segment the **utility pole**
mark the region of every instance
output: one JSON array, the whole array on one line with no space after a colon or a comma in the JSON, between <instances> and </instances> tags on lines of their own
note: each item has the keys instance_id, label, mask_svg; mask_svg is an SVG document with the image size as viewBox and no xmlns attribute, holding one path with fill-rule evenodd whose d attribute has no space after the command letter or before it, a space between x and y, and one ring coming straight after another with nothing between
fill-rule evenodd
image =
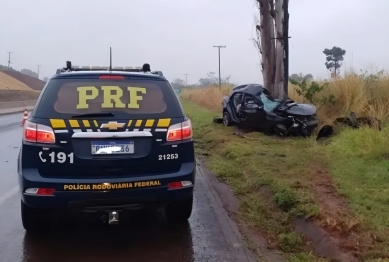
<instances>
[{"instance_id":1,"label":"utility pole","mask_svg":"<svg viewBox=\"0 0 389 262\"><path fill-rule=\"evenodd\" d=\"M14 52L6 52L9 54L8 67L8 71L10 69L11 59L10 60L11 54L12 53Z\"/></svg>"},{"instance_id":2,"label":"utility pole","mask_svg":"<svg viewBox=\"0 0 389 262\"><path fill-rule=\"evenodd\" d=\"M39 78L39 69L41 65L37 65L38 70L37 74L38 72L38 80Z\"/></svg>"},{"instance_id":3,"label":"utility pole","mask_svg":"<svg viewBox=\"0 0 389 262\"><path fill-rule=\"evenodd\" d=\"M187 87L187 76L190 74L184 74L186 77L186 84L185 84Z\"/></svg>"},{"instance_id":4,"label":"utility pole","mask_svg":"<svg viewBox=\"0 0 389 262\"><path fill-rule=\"evenodd\" d=\"M284 55L284 86L285 98L288 98L288 93L289 73L289 37L290 39L289 32L289 15L288 10L289 0L284 0L283 4L284 12L283 27Z\"/></svg>"},{"instance_id":5,"label":"utility pole","mask_svg":"<svg viewBox=\"0 0 389 262\"><path fill-rule=\"evenodd\" d=\"M218 48L218 52L219 66L219 91L221 88L221 78L220 63L220 48L226 48L226 46L214 46L212 47L216 47Z\"/></svg>"}]
</instances>

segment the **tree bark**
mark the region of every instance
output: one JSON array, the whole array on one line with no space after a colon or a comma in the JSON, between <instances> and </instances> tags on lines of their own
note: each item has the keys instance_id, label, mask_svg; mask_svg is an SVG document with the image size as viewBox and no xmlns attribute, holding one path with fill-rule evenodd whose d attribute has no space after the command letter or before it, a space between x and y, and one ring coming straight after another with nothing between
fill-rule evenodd
<instances>
[{"instance_id":1,"label":"tree bark","mask_svg":"<svg viewBox=\"0 0 389 262\"><path fill-rule=\"evenodd\" d=\"M263 79L264 87L268 89L271 93L274 88L275 72L276 67L275 58L274 32L274 22L273 18L274 14L274 11L272 3L273 0L256 0L259 6L260 12L260 38L262 53L262 67Z\"/></svg>"},{"instance_id":2,"label":"tree bark","mask_svg":"<svg viewBox=\"0 0 389 262\"><path fill-rule=\"evenodd\" d=\"M286 99L288 96L287 92L288 76L288 63L288 53L286 49L288 46L288 21L289 17L288 10L288 0L256 0L260 13L260 24L256 26L257 39L254 41L262 57L262 71L264 87L268 89L271 95L279 99Z\"/></svg>"},{"instance_id":3,"label":"tree bark","mask_svg":"<svg viewBox=\"0 0 389 262\"><path fill-rule=\"evenodd\" d=\"M282 99L286 98L284 87L284 80L285 82L284 75L285 77L284 70L284 62L285 56L284 39L285 41L283 25L284 21L284 13L283 6L284 0L275 0L275 20L276 38L275 43L276 41L275 54L275 65L276 65L274 86L272 94L275 98Z\"/></svg>"}]
</instances>

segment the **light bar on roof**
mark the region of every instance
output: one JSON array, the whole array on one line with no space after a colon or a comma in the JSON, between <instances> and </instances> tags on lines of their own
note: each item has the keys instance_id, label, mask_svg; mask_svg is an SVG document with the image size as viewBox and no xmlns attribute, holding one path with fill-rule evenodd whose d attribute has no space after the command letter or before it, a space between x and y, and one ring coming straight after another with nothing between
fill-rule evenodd
<instances>
[{"instance_id":1,"label":"light bar on roof","mask_svg":"<svg viewBox=\"0 0 389 262\"><path fill-rule=\"evenodd\" d=\"M86 65L81 66L73 65L72 67L71 61L66 61L66 67L65 67L61 69L57 70L57 73L65 72L80 71L100 71L98 70L104 71L108 70L113 71L135 72L142 72L146 73L157 74L163 77L163 73L160 71L152 71L150 70L150 66L147 62L142 66L135 66L115 67L111 68L108 66L84 66Z\"/></svg>"},{"instance_id":2,"label":"light bar on roof","mask_svg":"<svg viewBox=\"0 0 389 262\"><path fill-rule=\"evenodd\" d=\"M109 69L109 67L107 66L72 66L73 69ZM136 66L137 67L130 66L127 66L123 67L113 67L112 70L118 70L135 69L142 69L142 67Z\"/></svg>"}]
</instances>

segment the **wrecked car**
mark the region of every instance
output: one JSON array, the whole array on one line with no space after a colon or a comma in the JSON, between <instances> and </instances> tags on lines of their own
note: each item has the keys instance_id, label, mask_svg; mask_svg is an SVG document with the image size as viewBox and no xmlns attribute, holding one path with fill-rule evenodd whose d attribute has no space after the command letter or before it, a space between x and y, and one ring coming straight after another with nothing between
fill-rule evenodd
<instances>
[{"instance_id":1,"label":"wrecked car","mask_svg":"<svg viewBox=\"0 0 389 262\"><path fill-rule=\"evenodd\" d=\"M226 126L236 125L240 128L258 130L267 133L276 134L281 136L296 135L310 136L318 125L318 120L316 114L316 106L309 104L303 104L297 103L290 99L282 101L274 98L270 95L269 91L260 84L247 84L234 87L230 95L224 97L222 102L223 110L223 124Z\"/></svg>"}]
</instances>

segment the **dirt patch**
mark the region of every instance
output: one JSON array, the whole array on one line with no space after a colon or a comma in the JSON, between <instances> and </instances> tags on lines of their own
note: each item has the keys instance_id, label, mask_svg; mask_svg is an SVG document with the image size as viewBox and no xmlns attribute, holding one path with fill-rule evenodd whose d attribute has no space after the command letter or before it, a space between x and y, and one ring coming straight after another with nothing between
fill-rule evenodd
<instances>
[{"instance_id":1,"label":"dirt patch","mask_svg":"<svg viewBox=\"0 0 389 262\"><path fill-rule=\"evenodd\" d=\"M35 90L41 91L46 84L47 83L39 79L20 72L11 70L2 70L1 72L23 83L32 89Z\"/></svg>"},{"instance_id":2,"label":"dirt patch","mask_svg":"<svg viewBox=\"0 0 389 262\"><path fill-rule=\"evenodd\" d=\"M320 208L320 213L317 224L315 223L301 219L297 219L295 223L297 231L307 236L310 241L313 248L318 254L325 257L342 261L358 261L360 256L360 250L368 248L371 242L371 239L368 233L359 232L359 228L361 222L351 215L347 202L337 191L329 174L325 172L318 170L312 182L317 201Z\"/></svg>"}]
</instances>

